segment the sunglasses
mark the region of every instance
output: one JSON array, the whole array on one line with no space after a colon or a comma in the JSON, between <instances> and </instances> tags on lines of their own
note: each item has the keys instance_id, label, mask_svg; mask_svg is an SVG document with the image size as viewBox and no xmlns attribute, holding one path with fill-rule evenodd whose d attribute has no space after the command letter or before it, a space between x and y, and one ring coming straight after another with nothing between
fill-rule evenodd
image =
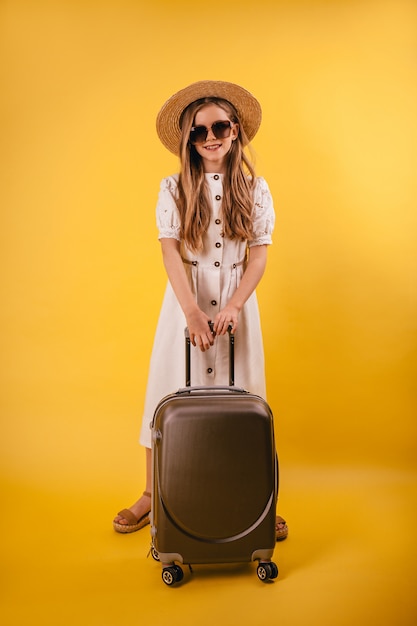
<instances>
[{"instance_id":1,"label":"sunglasses","mask_svg":"<svg viewBox=\"0 0 417 626\"><path fill-rule=\"evenodd\" d=\"M230 135L231 129L234 123L226 119L225 121L220 121L214 122L210 128L208 128L202 125L198 126L192 127L190 131L190 143L194 145L199 143L203 143L206 141L209 131L211 130L216 139L221 139L228 138Z\"/></svg>"}]
</instances>

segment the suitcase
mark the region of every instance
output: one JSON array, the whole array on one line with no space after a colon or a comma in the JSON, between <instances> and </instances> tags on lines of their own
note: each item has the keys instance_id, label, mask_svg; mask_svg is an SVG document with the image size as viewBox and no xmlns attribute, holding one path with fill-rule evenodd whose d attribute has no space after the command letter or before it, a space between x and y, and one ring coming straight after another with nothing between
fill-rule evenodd
<instances>
[{"instance_id":1,"label":"suitcase","mask_svg":"<svg viewBox=\"0 0 417 626\"><path fill-rule=\"evenodd\" d=\"M179 564L206 564L237 563L258 561L257 573L259 580L266 581L278 577L278 567L271 561L276 541L275 521L278 486L278 464L274 440L273 414L264 399L234 386L234 335L229 331L229 386L192 387L190 377L190 341L188 329L185 329L186 363L186 387L163 398L156 408L152 422L152 466L153 482L151 512L151 555L163 564L162 579L169 586L183 579L183 571Z\"/></svg>"}]
</instances>

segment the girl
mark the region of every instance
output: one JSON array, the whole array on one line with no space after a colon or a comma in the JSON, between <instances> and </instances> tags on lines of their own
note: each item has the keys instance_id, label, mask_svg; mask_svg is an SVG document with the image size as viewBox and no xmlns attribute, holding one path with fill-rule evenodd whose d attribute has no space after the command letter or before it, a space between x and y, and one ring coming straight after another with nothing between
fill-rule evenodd
<instances>
[{"instance_id":1,"label":"girl","mask_svg":"<svg viewBox=\"0 0 417 626\"><path fill-rule=\"evenodd\" d=\"M188 326L192 345L198 348L192 359L192 385L222 385L228 381L228 340L225 336L230 323L236 336L236 358L235 375L236 385L265 398L264 358L260 322L255 290L264 272L274 224L274 213L271 195L264 179L256 177L253 167L243 150L255 135L261 122L261 108L257 100L241 86L221 81L199 81L174 94L164 105L157 116L157 132L164 146L180 157L181 174L162 179L157 206L157 221L164 265L168 276L168 282L157 328L151 360L140 441L146 447L147 489L135 504L119 513L113 523L115 530L122 533L134 532L149 523L151 480L151 434L150 425L156 405L162 397L184 386L184 327ZM286 538L288 530L285 520L277 515L276 532L278 541ZM213 321L213 333L208 324Z\"/></svg>"}]
</instances>

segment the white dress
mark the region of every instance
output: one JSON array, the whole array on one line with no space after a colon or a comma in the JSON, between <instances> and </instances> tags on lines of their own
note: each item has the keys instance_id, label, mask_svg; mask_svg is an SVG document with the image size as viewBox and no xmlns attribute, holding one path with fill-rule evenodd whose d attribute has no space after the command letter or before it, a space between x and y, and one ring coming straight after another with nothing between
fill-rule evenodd
<instances>
[{"instance_id":1,"label":"white dress","mask_svg":"<svg viewBox=\"0 0 417 626\"><path fill-rule=\"evenodd\" d=\"M191 287L200 308L213 320L218 312L224 307L239 284L243 274L247 243L222 237L221 205L222 193L222 174L205 174L212 200L212 217L203 241L203 250L197 254L193 253L182 243L181 252ZM185 317L169 282L168 282L157 326L151 358L140 439L140 443L146 447L151 448L151 434L150 425L156 407L161 398L185 386L185 368L184 329L186 325ZM235 336L235 385L266 398L263 345L258 306L255 291L246 302L239 315L239 324ZM191 345L191 385L228 385L228 335L215 338L214 346L204 353ZM180 220L175 202L178 174L162 180L156 209L159 238L174 238L179 241ZM257 178L254 199L254 239L248 246L270 244L275 218L272 199L267 183L263 178Z\"/></svg>"}]
</instances>

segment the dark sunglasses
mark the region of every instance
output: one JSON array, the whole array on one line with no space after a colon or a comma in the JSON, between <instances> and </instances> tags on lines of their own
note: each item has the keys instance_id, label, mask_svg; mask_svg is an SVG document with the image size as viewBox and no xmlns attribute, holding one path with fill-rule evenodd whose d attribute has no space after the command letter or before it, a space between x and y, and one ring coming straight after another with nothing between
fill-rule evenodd
<instances>
[{"instance_id":1,"label":"dark sunglasses","mask_svg":"<svg viewBox=\"0 0 417 626\"><path fill-rule=\"evenodd\" d=\"M229 137L233 124L234 123L228 120L220 121L214 122L210 128L208 128L202 125L198 126L192 127L190 131L190 143L194 145L194 144L203 143L206 141L210 129L214 135L216 139L221 139Z\"/></svg>"}]
</instances>

